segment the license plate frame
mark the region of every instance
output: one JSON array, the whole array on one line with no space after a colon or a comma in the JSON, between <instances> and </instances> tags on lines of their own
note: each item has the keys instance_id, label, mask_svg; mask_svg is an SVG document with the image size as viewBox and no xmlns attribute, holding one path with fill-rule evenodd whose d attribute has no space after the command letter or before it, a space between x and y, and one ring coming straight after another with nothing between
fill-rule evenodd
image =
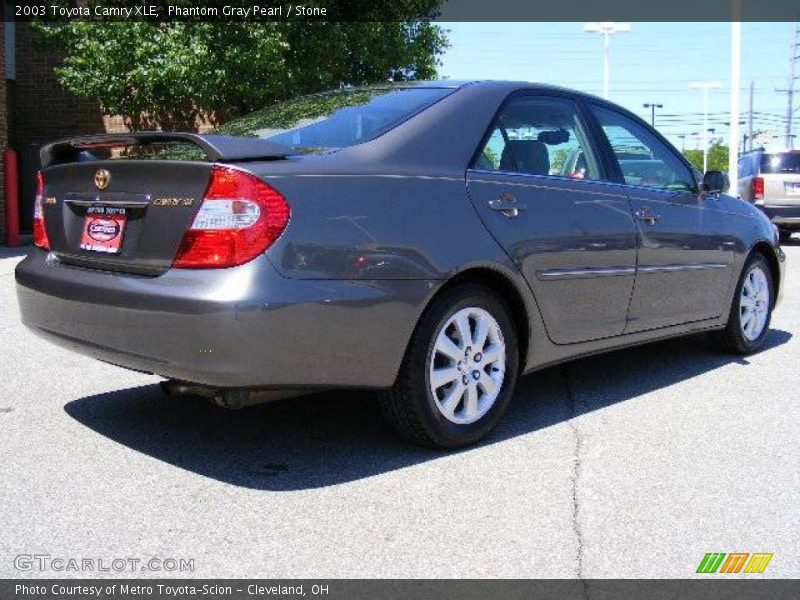
<instances>
[{"instance_id":1,"label":"license plate frame","mask_svg":"<svg viewBox=\"0 0 800 600\"><path fill-rule=\"evenodd\" d=\"M87 207L85 214L80 244L81 250L110 254L120 254L122 247L122 243L128 217L126 208L100 205Z\"/></svg>"}]
</instances>

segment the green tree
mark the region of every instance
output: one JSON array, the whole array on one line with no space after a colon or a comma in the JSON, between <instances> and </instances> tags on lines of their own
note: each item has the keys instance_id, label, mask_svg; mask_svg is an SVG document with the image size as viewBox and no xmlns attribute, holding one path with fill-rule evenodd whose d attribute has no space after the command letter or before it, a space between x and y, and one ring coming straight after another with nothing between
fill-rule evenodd
<instances>
[{"instance_id":1,"label":"green tree","mask_svg":"<svg viewBox=\"0 0 800 600\"><path fill-rule=\"evenodd\" d=\"M729 150L728 146L723 145L719 143L715 143L709 148L708 157L708 170L728 171L728 160ZM698 171L702 172L703 168L703 154L702 150L685 150L683 153L687 159Z\"/></svg>"},{"instance_id":2,"label":"green tree","mask_svg":"<svg viewBox=\"0 0 800 600\"><path fill-rule=\"evenodd\" d=\"M435 77L440 55L448 44L443 29L427 22L326 23L285 21L257 23L221 22L83 22L36 24L46 39L64 49L66 58L56 74L62 86L79 96L98 101L106 113L122 115L129 126L136 128L193 129L198 115L204 114L219 122L297 95L335 88L343 84L358 85Z\"/></svg>"}]
</instances>

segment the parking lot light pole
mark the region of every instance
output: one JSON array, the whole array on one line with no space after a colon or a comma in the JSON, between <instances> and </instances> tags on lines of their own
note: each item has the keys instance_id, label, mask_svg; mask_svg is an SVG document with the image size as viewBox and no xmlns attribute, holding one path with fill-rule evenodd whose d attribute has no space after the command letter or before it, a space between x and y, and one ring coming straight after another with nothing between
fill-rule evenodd
<instances>
[{"instance_id":1,"label":"parking lot light pole","mask_svg":"<svg viewBox=\"0 0 800 600\"><path fill-rule=\"evenodd\" d=\"M710 89L717 89L721 87L720 82L708 81L691 82L689 87L695 89L701 89L703 92L703 126L702 130L703 140L703 172L705 173L708 169L708 120L709 98L709 93Z\"/></svg>"},{"instance_id":2,"label":"parking lot light pole","mask_svg":"<svg viewBox=\"0 0 800 600\"><path fill-rule=\"evenodd\" d=\"M746 150L746 145L748 137L748 133L746 131L742 136L741 145L737 138L734 142L737 148L737 153L744 153ZM740 128L748 122L743 119L739 119L738 124ZM731 127L731 122L727 121L724 123L727 127ZM738 170L738 156L737 158L737 172Z\"/></svg>"},{"instance_id":3,"label":"parking lot light pole","mask_svg":"<svg viewBox=\"0 0 800 600\"><path fill-rule=\"evenodd\" d=\"M623 33L628 32L632 29L630 23L616 22L593 22L584 24L584 31L591 33L599 33L603 35L604 67L603 98L609 99L610 75L610 60L609 56L610 44L610 36L617 33Z\"/></svg>"},{"instance_id":4,"label":"parking lot light pole","mask_svg":"<svg viewBox=\"0 0 800 600\"><path fill-rule=\"evenodd\" d=\"M730 104L730 121L729 138L728 175L733 190L737 190L736 181L738 173L739 126L744 123L739 122L740 104L741 49L741 23L735 18L731 25L731 37L730 60L731 67ZM738 4L734 1L734 13L737 13Z\"/></svg>"},{"instance_id":5,"label":"parking lot light pole","mask_svg":"<svg viewBox=\"0 0 800 600\"><path fill-rule=\"evenodd\" d=\"M655 127L655 108L662 108L664 104L658 103L644 103L642 107L651 109L651 126Z\"/></svg>"}]
</instances>

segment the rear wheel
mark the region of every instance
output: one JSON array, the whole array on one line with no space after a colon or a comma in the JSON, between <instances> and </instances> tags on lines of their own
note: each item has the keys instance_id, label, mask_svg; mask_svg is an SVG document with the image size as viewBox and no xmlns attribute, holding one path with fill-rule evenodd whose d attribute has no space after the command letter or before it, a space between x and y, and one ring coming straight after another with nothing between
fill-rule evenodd
<instances>
[{"instance_id":1,"label":"rear wheel","mask_svg":"<svg viewBox=\"0 0 800 600\"><path fill-rule=\"evenodd\" d=\"M495 427L511 399L518 374L518 345L516 331L505 303L490 290L474 284L461 284L450 289L434 300L422 316L410 343L396 383L392 389L382 394L381 401L382 412L391 426L409 440L429 447L454 448L474 443L484 437Z\"/></svg>"},{"instance_id":2,"label":"rear wheel","mask_svg":"<svg viewBox=\"0 0 800 600\"><path fill-rule=\"evenodd\" d=\"M716 335L721 346L725 351L741 354L749 354L761 348L767 335L774 301L774 286L770 266L761 254L752 254L746 263L736 289L727 326Z\"/></svg>"}]
</instances>

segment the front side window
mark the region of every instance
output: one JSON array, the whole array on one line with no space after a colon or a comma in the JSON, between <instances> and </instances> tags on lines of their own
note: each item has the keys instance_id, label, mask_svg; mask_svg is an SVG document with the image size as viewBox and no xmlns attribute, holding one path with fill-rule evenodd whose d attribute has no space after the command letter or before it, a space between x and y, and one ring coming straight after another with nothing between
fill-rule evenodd
<instances>
[{"instance_id":1,"label":"front side window","mask_svg":"<svg viewBox=\"0 0 800 600\"><path fill-rule=\"evenodd\" d=\"M484 142L472 166L476 169L519 173L532 175L561 176L576 179L601 179L595 158L587 139L575 105L567 100L530 96L513 98L504 108L496 120L489 135Z\"/></svg>"},{"instance_id":2,"label":"front side window","mask_svg":"<svg viewBox=\"0 0 800 600\"><path fill-rule=\"evenodd\" d=\"M644 127L620 113L594 105L592 109L606 136L622 173L626 184L678 191L695 191L695 179L691 171L670 148Z\"/></svg>"}]
</instances>

